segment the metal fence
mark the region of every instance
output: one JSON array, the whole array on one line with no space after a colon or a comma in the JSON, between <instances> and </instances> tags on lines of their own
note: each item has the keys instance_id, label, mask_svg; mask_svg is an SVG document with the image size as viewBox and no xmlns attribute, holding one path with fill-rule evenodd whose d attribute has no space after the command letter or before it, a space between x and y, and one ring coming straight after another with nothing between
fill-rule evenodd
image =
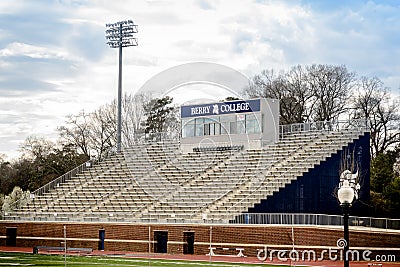
<instances>
[{"instance_id":1,"label":"metal fence","mask_svg":"<svg viewBox=\"0 0 400 267\"><path fill-rule=\"evenodd\" d=\"M353 120L347 120L325 121L313 122L299 123L284 125L280 125L280 138L284 138L294 133L309 132L316 131L314 132L323 131L338 131L347 130L368 131L369 128L367 120L363 119L357 119Z\"/></svg>"},{"instance_id":2,"label":"metal fence","mask_svg":"<svg viewBox=\"0 0 400 267\"><path fill-rule=\"evenodd\" d=\"M229 221L207 217L201 220L195 220L179 217L171 216L167 219L164 214L162 217L153 214L148 216L142 216L142 218L136 218L131 214L123 213L97 214L93 214L82 216L77 213L68 212L62 213L41 213L41 217L36 217L34 212L28 212L23 214L19 213L19 215L15 214L11 215L3 214L3 220L39 221L93 222L100 222L149 223L186 224L221 224L225 225L232 224L251 224L274 225L286 225L291 226L295 225L314 226L343 226L343 215L314 214L294 213L245 213L238 215L232 220ZM349 225L355 227L400 230L400 219L349 216Z\"/></svg>"},{"instance_id":3,"label":"metal fence","mask_svg":"<svg viewBox=\"0 0 400 267\"><path fill-rule=\"evenodd\" d=\"M169 132L149 133L140 133L134 134L128 138L126 138L123 142L124 147L129 147L140 144L145 144L164 141L178 141L181 139L181 135L180 131L173 131Z\"/></svg>"},{"instance_id":4,"label":"metal fence","mask_svg":"<svg viewBox=\"0 0 400 267\"><path fill-rule=\"evenodd\" d=\"M368 121L365 119L351 119L349 120L337 120L327 121L309 122L299 123L284 125L279 125L279 133L281 139L291 134L295 133L317 131L332 131L351 130L365 131L369 130ZM125 140L124 141L124 146L129 147L133 145L140 144L155 142L159 142L165 140L179 141L182 137L180 131L170 131L172 132L149 133L141 133L135 134ZM399 129L400 122L391 128Z\"/></svg>"},{"instance_id":5,"label":"metal fence","mask_svg":"<svg viewBox=\"0 0 400 267\"><path fill-rule=\"evenodd\" d=\"M266 224L289 225L314 225L339 226L343 225L343 217L340 215L312 214L302 214L266 213L246 213L238 216L230 222L236 224ZM380 218L367 217L349 216L349 225L352 226L368 227L386 229L393 229L400 230L400 219Z\"/></svg>"}]
</instances>

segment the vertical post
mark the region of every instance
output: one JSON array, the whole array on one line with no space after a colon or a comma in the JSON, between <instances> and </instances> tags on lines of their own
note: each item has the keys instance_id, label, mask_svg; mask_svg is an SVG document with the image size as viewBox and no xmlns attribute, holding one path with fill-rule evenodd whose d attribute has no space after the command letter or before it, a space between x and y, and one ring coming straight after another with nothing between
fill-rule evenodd
<instances>
[{"instance_id":1,"label":"vertical post","mask_svg":"<svg viewBox=\"0 0 400 267\"><path fill-rule=\"evenodd\" d=\"M344 238L346 242L344 248L344 267L349 267L349 260L348 256L349 244L349 205L347 204L342 204L344 216L343 215L344 234Z\"/></svg>"},{"instance_id":2,"label":"vertical post","mask_svg":"<svg viewBox=\"0 0 400 267\"><path fill-rule=\"evenodd\" d=\"M148 235L148 252L150 255L151 251L151 226L149 226Z\"/></svg>"},{"instance_id":3,"label":"vertical post","mask_svg":"<svg viewBox=\"0 0 400 267\"><path fill-rule=\"evenodd\" d=\"M210 230L209 245L209 262L211 262L212 252L212 226L210 226Z\"/></svg>"},{"instance_id":4,"label":"vertical post","mask_svg":"<svg viewBox=\"0 0 400 267\"><path fill-rule=\"evenodd\" d=\"M64 266L66 267L66 260L67 248L66 233L66 225L63 226L64 232Z\"/></svg>"},{"instance_id":5,"label":"vertical post","mask_svg":"<svg viewBox=\"0 0 400 267\"><path fill-rule=\"evenodd\" d=\"M122 33L122 24L119 24L119 39L120 37L119 46L119 63L118 84L118 104L117 125L117 153L121 152L121 140L122 120L122 46L123 48L122 40L123 42Z\"/></svg>"}]
</instances>

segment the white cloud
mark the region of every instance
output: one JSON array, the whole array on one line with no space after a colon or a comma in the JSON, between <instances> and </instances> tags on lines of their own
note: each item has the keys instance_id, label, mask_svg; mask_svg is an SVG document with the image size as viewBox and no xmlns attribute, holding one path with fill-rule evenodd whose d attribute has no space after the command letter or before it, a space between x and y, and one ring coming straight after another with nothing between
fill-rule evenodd
<instances>
[{"instance_id":1,"label":"white cloud","mask_svg":"<svg viewBox=\"0 0 400 267\"><path fill-rule=\"evenodd\" d=\"M345 1L316 2L310 1L264 1L238 0L226 1L196 0L180 1L176 0L100 1L96 0L80 1L50 1L6 0L0 2L0 73L0 113L6 126L0 128L0 154L15 151L19 141L33 132L49 136L56 136L54 130L67 114L74 114L83 109L90 111L116 98L118 53L116 49L107 48L104 36L105 24L132 18L139 26L139 46L123 49L123 91L134 92L155 74L175 65L196 61L205 61L223 64L251 76L266 68L285 69L297 64L343 64L362 75L378 76L390 87L397 89L400 84L400 48L400 26L399 5L390 5L382 1L373 1L352 3ZM10 120L18 120L14 125Z\"/></svg>"},{"instance_id":2,"label":"white cloud","mask_svg":"<svg viewBox=\"0 0 400 267\"><path fill-rule=\"evenodd\" d=\"M6 48L0 50L0 56L3 57L24 56L29 57L36 59L59 59L63 60L71 57L67 53L57 48L53 47L49 48L50 47L42 47L18 42L14 42L9 44ZM77 58L73 58L76 60Z\"/></svg>"}]
</instances>

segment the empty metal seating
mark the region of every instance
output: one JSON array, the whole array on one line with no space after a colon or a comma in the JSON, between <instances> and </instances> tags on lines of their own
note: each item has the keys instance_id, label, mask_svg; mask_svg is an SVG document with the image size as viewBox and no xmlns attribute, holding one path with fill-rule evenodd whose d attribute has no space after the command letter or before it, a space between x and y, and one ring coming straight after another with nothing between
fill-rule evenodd
<instances>
[{"instance_id":1,"label":"empty metal seating","mask_svg":"<svg viewBox=\"0 0 400 267\"><path fill-rule=\"evenodd\" d=\"M191 153L181 154L178 142L159 142L137 145L126 149L121 153L114 155L68 181L59 185L49 192L35 198L29 203L13 214L8 214L9 218L29 218L37 220L73 220L90 221L103 220L116 221L125 220L150 221L154 220L201 221L204 215L215 221L227 222L287 185L361 135L360 131L345 131L341 132L319 132L295 133L288 135L276 144L270 144L260 149L243 150L243 146L209 147L194 149Z\"/></svg>"}]
</instances>

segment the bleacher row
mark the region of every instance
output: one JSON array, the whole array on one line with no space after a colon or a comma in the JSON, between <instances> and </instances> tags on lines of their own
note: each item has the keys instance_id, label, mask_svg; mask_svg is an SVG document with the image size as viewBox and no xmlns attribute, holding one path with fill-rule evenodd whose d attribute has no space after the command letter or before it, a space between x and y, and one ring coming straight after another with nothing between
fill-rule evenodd
<instances>
[{"instance_id":1,"label":"bleacher row","mask_svg":"<svg viewBox=\"0 0 400 267\"><path fill-rule=\"evenodd\" d=\"M126 149L121 153L112 156L52 190L42 195L34 197L27 205L16 211L7 215L9 219L88 221L169 221L194 222L209 220L227 222L283 188L312 168L359 137L363 132L346 130L341 132L313 132L292 134L276 144L266 146L261 149L214 149L196 150L186 154L180 153L178 142L166 141L139 145Z\"/></svg>"}]
</instances>

